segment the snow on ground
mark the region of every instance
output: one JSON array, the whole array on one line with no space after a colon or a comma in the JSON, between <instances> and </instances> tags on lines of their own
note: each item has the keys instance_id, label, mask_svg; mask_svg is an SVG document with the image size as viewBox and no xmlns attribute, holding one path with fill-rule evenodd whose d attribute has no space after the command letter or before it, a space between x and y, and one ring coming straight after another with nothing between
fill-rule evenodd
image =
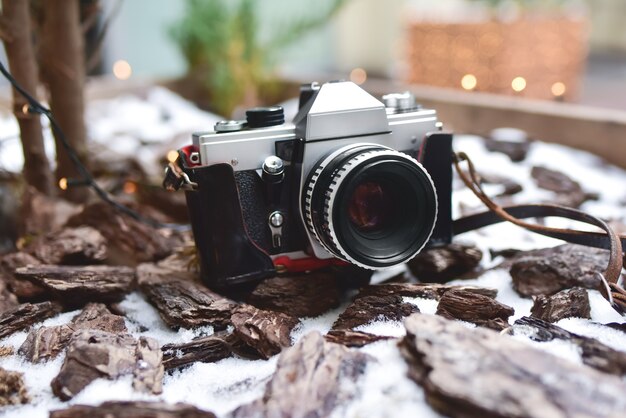
<instances>
[{"instance_id":1,"label":"snow on ground","mask_svg":"<svg viewBox=\"0 0 626 418\"><path fill-rule=\"evenodd\" d=\"M87 112L89 132L92 141L110 147L119 154L133 153L155 159L154 147L166 142L179 146L188 143L191 131L209 129L220 118L202 111L165 89L155 87L142 97L126 96L90 103ZM254 361L232 358L209 364L197 363L185 369L166 374L162 396L152 396L133 392L130 377L109 381L101 379L91 384L68 404L98 404L106 400L127 400L146 399L190 403L213 411L222 417L237 406L261 396L265 384L275 370L277 356L267 361ZM585 190L599 193L599 200L585 203L581 209L597 215L625 222L624 203L626 199L626 171L608 165L593 155L558 145L534 142L526 161L514 164L503 154L487 152L479 137L460 135L455 140L455 148L466 152L483 172L504 175L520 183L525 190L513 198L516 203L549 200L552 192L539 189L530 176L529 167L539 165L563 171L582 184ZM424 401L424 391L406 377L407 367L392 340L376 342L361 349L375 358L358 384L359 392L355 399L334 412L336 416L357 417L417 416L438 417ZM58 372L64 356L36 366L25 362L18 356L0 357L0 367L23 372L32 402L25 406L5 408L0 414L4 417L47 418L49 410L68 406L51 395L50 382ZM157 339L161 344L183 342L214 333L211 327L173 331L164 324L153 307L138 292L127 296L120 306L127 312L127 327L133 336L147 336ZM489 258L488 249L516 248L525 250L557 245L559 241L531 233L509 224L500 224L462 235L458 239L475 243L485 252L481 267L489 268L501 260ZM626 351L626 334L596 324L624 321L596 291L589 291L592 320L576 318L564 319L557 324L572 332L592 337L616 349ZM530 313L532 301L521 297L513 290L509 273L505 270L491 270L476 279L456 282L498 288L498 301L516 308L511 321ZM294 343L307 333L315 330L325 334L348 303L347 299L340 307L316 318L304 318L291 335ZM533 342L523 335L514 338L580 364L580 354L576 347L566 341ZM19 141L6 140L0 143L0 168L18 171L22 164ZM375 334L400 337L406 333L400 321L375 321L358 329ZM481 209L480 202L456 180L453 196L455 218L460 215L459 206ZM435 313L437 301L418 298L404 298L406 302L416 304L423 313ZM14 118L0 117L0 129L4 139L18 132ZM18 348L27 336L24 330L2 340L0 344ZM36 325L56 325L68 322L78 311L61 314ZM557 226L580 225L568 220L549 220L547 224ZM377 275L374 280L379 281L396 271ZM499 186L492 186L486 191L497 194ZM50 154L54 151L48 134L47 143Z\"/></svg>"}]
</instances>

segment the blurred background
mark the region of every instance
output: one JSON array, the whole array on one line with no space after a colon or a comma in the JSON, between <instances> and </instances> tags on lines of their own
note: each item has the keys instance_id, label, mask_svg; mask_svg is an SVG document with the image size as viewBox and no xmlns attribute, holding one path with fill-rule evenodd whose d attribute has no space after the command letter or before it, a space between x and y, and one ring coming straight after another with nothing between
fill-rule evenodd
<instances>
[{"instance_id":1,"label":"blurred background","mask_svg":"<svg viewBox=\"0 0 626 418\"><path fill-rule=\"evenodd\" d=\"M170 79L204 71L214 74L199 76L215 80L202 80L211 94L236 96L240 101L252 95L250 84L264 85L273 77L290 79L349 78L361 82L368 78L390 78L411 83L551 100L559 100L620 109L626 109L626 28L622 22L626 12L626 2L619 0L442 0L436 2L421 0L319 0L315 2L270 0L258 1L184 1L152 0L116 1L101 1L109 15L115 15L103 45L101 64L93 73L115 74L119 77ZM221 97L225 104L210 106L225 114L234 107L235 97ZM210 87L221 83L238 84L230 87Z\"/></svg>"}]
</instances>

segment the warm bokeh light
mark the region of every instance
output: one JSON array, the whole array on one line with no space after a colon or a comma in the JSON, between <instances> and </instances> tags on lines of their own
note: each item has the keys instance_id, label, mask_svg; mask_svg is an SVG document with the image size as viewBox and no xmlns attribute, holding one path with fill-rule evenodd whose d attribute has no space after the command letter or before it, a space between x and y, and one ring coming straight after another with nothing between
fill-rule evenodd
<instances>
[{"instance_id":1,"label":"warm bokeh light","mask_svg":"<svg viewBox=\"0 0 626 418\"><path fill-rule=\"evenodd\" d=\"M556 97L561 97L565 94L566 90L566 87L564 83L560 82L557 82L552 85L551 90L552 94Z\"/></svg>"},{"instance_id":2,"label":"warm bokeh light","mask_svg":"<svg viewBox=\"0 0 626 418\"><path fill-rule=\"evenodd\" d=\"M68 186L68 181L66 177L59 179L58 185L61 190L67 190Z\"/></svg>"},{"instance_id":3,"label":"warm bokeh light","mask_svg":"<svg viewBox=\"0 0 626 418\"><path fill-rule=\"evenodd\" d=\"M22 107L22 113L26 115L28 115L30 112L30 106L28 104L24 104Z\"/></svg>"},{"instance_id":4,"label":"warm bokeh light","mask_svg":"<svg viewBox=\"0 0 626 418\"><path fill-rule=\"evenodd\" d=\"M123 60L117 60L113 65L113 73L115 77L121 80L126 80L130 78L132 74L132 67L127 61Z\"/></svg>"},{"instance_id":5,"label":"warm bokeh light","mask_svg":"<svg viewBox=\"0 0 626 418\"><path fill-rule=\"evenodd\" d=\"M461 85L463 89L468 90L473 90L476 88L477 84L477 78L472 74L467 74L462 77L461 81Z\"/></svg>"},{"instance_id":6,"label":"warm bokeh light","mask_svg":"<svg viewBox=\"0 0 626 418\"><path fill-rule=\"evenodd\" d=\"M173 163L177 160L178 156L178 152L175 150L169 150L166 157L169 162Z\"/></svg>"},{"instance_id":7,"label":"warm bokeh light","mask_svg":"<svg viewBox=\"0 0 626 418\"><path fill-rule=\"evenodd\" d=\"M522 77L517 77L512 80L511 86L512 88L515 92L521 92L525 89L527 84L525 79Z\"/></svg>"},{"instance_id":8,"label":"warm bokeh light","mask_svg":"<svg viewBox=\"0 0 626 418\"><path fill-rule=\"evenodd\" d=\"M134 194L137 190L137 184L131 181L126 181L123 185L123 192L127 194Z\"/></svg>"},{"instance_id":9,"label":"warm bokeh light","mask_svg":"<svg viewBox=\"0 0 626 418\"><path fill-rule=\"evenodd\" d=\"M367 78L367 74L365 70L361 68L356 68L351 71L350 76L350 80L358 85L359 85L363 84L366 80Z\"/></svg>"}]
</instances>

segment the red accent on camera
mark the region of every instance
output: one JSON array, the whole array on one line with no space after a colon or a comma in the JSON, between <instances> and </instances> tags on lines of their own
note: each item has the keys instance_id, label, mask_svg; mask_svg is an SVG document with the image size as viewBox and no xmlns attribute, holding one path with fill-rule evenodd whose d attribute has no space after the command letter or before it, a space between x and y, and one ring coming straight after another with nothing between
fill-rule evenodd
<instances>
[{"instance_id":1,"label":"red accent on camera","mask_svg":"<svg viewBox=\"0 0 626 418\"><path fill-rule=\"evenodd\" d=\"M312 257L297 259L292 259L287 256L281 256L274 259L273 262L276 267L280 266L288 272L296 273L317 270L329 266L342 266L349 265L348 262L334 258L324 259L320 259Z\"/></svg>"},{"instance_id":2,"label":"red accent on camera","mask_svg":"<svg viewBox=\"0 0 626 418\"><path fill-rule=\"evenodd\" d=\"M188 167L198 166L200 164L195 164L191 162L190 157L191 153L196 152L198 152L198 148L193 145L189 145L184 147L180 148L180 150L185 156L185 162Z\"/></svg>"}]
</instances>

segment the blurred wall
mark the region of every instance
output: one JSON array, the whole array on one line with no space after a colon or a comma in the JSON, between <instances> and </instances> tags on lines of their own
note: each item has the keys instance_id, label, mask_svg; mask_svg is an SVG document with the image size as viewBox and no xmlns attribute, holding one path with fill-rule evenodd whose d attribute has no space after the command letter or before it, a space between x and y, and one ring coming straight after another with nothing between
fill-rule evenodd
<instances>
[{"instance_id":1,"label":"blurred wall","mask_svg":"<svg viewBox=\"0 0 626 418\"><path fill-rule=\"evenodd\" d=\"M626 52L626 1L622 0L587 0L587 2L592 20L591 43L592 49L601 50L617 50Z\"/></svg>"}]
</instances>

